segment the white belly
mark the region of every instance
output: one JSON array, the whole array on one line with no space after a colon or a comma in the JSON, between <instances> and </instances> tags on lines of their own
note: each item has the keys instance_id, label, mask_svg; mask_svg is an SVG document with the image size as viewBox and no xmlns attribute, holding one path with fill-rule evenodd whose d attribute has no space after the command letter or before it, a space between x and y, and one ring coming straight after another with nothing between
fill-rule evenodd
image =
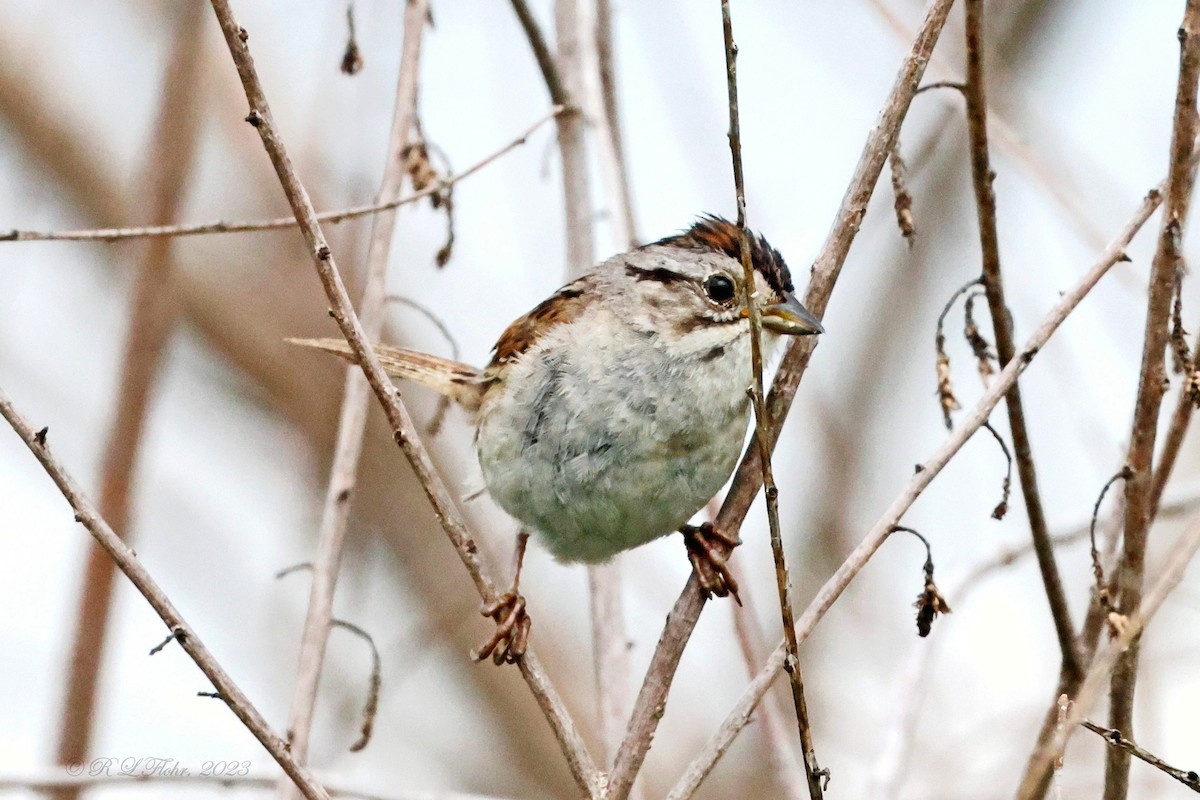
<instances>
[{"instance_id":1,"label":"white belly","mask_svg":"<svg viewBox=\"0 0 1200 800\"><path fill-rule=\"evenodd\" d=\"M745 391L750 375L748 344L743 337L731 341L722 357L709 360L675 358L647 347L647 342L617 334L584 342L557 341L544 351L530 352L512 364L504 382L481 409L477 445L481 468L490 493L500 506L539 535L539 539L559 560L597 562L678 529L720 490L735 465L745 439L749 410Z\"/></svg>"}]
</instances>

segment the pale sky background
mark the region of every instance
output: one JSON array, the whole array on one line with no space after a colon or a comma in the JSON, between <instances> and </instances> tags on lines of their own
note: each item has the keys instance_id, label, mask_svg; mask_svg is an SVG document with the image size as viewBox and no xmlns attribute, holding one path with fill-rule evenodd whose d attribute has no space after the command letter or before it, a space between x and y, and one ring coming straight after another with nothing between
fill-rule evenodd
<instances>
[{"instance_id":1,"label":"pale sky background","mask_svg":"<svg viewBox=\"0 0 1200 800\"><path fill-rule=\"evenodd\" d=\"M192 238L176 245L188 298L153 398L137 480L133 537L139 557L278 731L285 727L307 590L303 574L274 581L277 569L312 558L327 460L295 418L315 409L293 394L287 409L267 380L233 361L205 327L254 332L242 323L318 286L291 234ZM959 95L941 90L917 98L902 133L919 235L911 252L896 232L886 171L825 318L826 330L788 421L775 463L798 603L806 602L945 435L934 391L933 324L949 292L979 272L978 244ZM1001 251L1018 338L1023 340L1166 172L1182 2L1032 2L995 5L990 33L1009 37L989 51ZM907 538L887 543L803 648L819 757L833 772L830 798L872 797L912 651L933 648L919 725L899 798L1011 797L1057 679L1058 651L1036 568L1029 557L979 584L926 641L916 638L910 603L921 587L921 547ZM373 633L384 657L383 697L373 743L350 755L370 659L356 639L334 631L313 741L313 766L382 795L437 789L547 798L569 786L561 763L530 765L504 731L464 646L488 633L444 534L408 509L418 495L397 488L394 526L417 527L455 592L430 599L378 524L360 521L353 531L335 610ZM734 0L749 218L785 255L801 288L921 14L910 0ZM117 387L137 244L0 244L0 385L88 490L94 492ZM425 204L400 214L388 289L423 302L453 329L465 361L482 364L501 329L564 282L561 188L552 128L546 125L526 145L455 188L457 242L449 267L433 266L445 221ZM639 233L647 241L675 232L702 211L734 216L719 3L615 1L620 103ZM399 53L401 3L390 0L355 2L364 72L341 75L345 3L235 2L284 138L321 209L369 201L382 169ZM43 771L52 763L78 584L90 539L19 439L0 431L0 778ZM173 26L160 3L0 1L0 64L83 136L98 168L131 200L144 168ZM1055 533L1086 523L1100 486L1122 465L1141 349L1145 286L1157 217L1021 379L1044 500ZM93 750L97 756L165 756L194 767L207 760L246 759L262 774L272 762L221 703L194 696L209 685L178 647L147 658L164 627L127 582L119 577ZM436 1L423 52L420 109L423 129L460 171L508 141L548 110L548 96L508 3L495 0ZM256 218L286 213L211 14L206 16L205 123L197 171L185 203L184 220ZM1004 464L986 433L973 440L903 520L931 539L942 587L1029 533L1016 479L1008 518L991 521ZM1137 741L1183 769L1200 769L1198 631L1200 583L1190 575L1146 635L1137 711ZM686 653L646 770L649 796L662 796L731 707L747 681L725 603L712 603ZM585 572L533 548L525 580L538 650L546 651L581 727L593 725ZM7 111L0 114L0 230L74 228L97 224L41 165ZM622 556L634 678L638 681L689 567L677 536ZM780 638L764 513L755 506L738 552L768 641ZM701 797L736 797L767 780L761 726L752 725L714 772ZM453 488L466 494L478 483L465 416L455 412L433 448ZM1063 797L1095 797L1102 778L1100 740L1081 731L1068 751ZM390 336L397 343L449 354L429 322L396 306ZM955 11L925 80L962 77L961 10ZM1085 546L1059 554L1076 621L1082 620L1090 574ZM955 315L948 326L957 387L966 406L982 392ZM516 525L484 500L467 509L499 553L507 554ZM277 369L322 386L341 375L315 356L279 350ZM1196 499L1200 484L1194 439L1188 440L1167 501ZM1184 790L1135 762L1133 798L1184 796ZM617 251L598 167L594 172L598 259ZM339 227L334 250L347 269L361 266L366 225ZM319 303L309 302L303 331L260 330L270 348L287 333L333 335ZM1176 520L1153 529L1150 580L1180 527ZM516 678L502 685L544 739L544 724ZM1185 286L1185 323L1198 328L1195 277ZM170 788L171 796L205 798L252 791ZM431 398L410 390L416 417L429 419ZM155 789L123 788L89 797L145 797ZM547 0L532 5L547 29L554 15Z\"/></svg>"}]
</instances>

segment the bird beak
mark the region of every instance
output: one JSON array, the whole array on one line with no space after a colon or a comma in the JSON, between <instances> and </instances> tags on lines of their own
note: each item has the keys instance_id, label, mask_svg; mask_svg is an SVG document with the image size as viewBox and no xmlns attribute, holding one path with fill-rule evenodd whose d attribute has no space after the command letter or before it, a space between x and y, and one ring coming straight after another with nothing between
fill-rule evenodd
<instances>
[{"instance_id":1,"label":"bird beak","mask_svg":"<svg viewBox=\"0 0 1200 800\"><path fill-rule=\"evenodd\" d=\"M824 329L817 318L798 301L793 294L787 292L783 301L766 306L762 312L762 324L765 329L784 335L811 335L823 333Z\"/></svg>"}]
</instances>

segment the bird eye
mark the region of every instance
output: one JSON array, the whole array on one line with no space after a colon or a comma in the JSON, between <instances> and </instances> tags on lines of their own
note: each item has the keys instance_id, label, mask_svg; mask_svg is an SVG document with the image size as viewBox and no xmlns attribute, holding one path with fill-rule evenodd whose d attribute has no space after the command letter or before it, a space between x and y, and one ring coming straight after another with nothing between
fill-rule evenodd
<instances>
[{"instance_id":1,"label":"bird eye","mask_svg":"<svg viewBox=\"0 0 1200 800\"><path fill-rule=\"evenodd\" d=\"M708 278L705 284L705 291L709 298L715 302L724 304L730 301L734 296L735 287L733 281L725 275L721 274L715 274Z\"/></svg>"}]
</instances>

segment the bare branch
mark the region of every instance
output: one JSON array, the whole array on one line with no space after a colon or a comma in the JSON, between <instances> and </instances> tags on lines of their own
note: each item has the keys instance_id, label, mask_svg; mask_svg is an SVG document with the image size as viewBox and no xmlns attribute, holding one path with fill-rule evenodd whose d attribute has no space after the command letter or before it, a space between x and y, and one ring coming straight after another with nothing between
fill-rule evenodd
<instances>
[{"instance_id":1,"label":"bare branch","mask_svg":"<svg viewBox=\"0 0 1200 800\"><path fill-rule=\"evenodd\" d=\"M747 225L738 100L736 64L738 49L733 37L729 0L721 0L729 118L728 140L731 153L740 243L740 256L743 269L744 303L748 313L753 385L750 395L752 402L771 543L787 656L785 661L799 732L809 795L812 800L823 798L824 785L829 779L829 771L820 767L815 752L811 722L808 713L797 643L789 577L780 530L777 488L773 476L768 439L769 419L766 412L761 335L762 327L760 310L756 301L755 274Z\"/></svg>"},{"instance_id":2,"label":"bare branch","mask_svg":"<svg viewBox=\"0 0 1200 800\"><path fill-rule=\"evenodd\" d=\"M819 591L797 623L797 638L803 644L816 625L887 537L895 524L975 431L979 429L1008 390L1066 318L1113 265L1125 259L1125 248L1161 202L1161 192L1152 190L1134 216L1075 287L1061 296L1013 360L999 373L991 386L964 420L930 458L921 464L905 489L901 492L837 571ZM729 746L745 724L754 707L783 667L785 647L781 643L735 705L718 731L688 768L672 796L688 797Z\"/></svg>"},{"instance_id":3,"label":"bare branch","mask_svg":"<svg viewBox=\"0 0 1200 800\"><path fill-rule=\"evenodd\" d=\"M1089 730L1101 736L1111 748L1119 748L1151 765L1192 789L1192 791L1200 793L1200 775L1195 771L1189 770L1185 771L1171 766L1153 754L1123 736L1119 730L1105 728L1085 719L1080 724Z\"/></svg>"},{"instance_id":4,"label":"bare branch","mask_svg":"<svg viewBox=\"0 0 1200 800\"><path fill-rule=\"evenodd\" d=\"M185 225L161 225L49 232L11 230L0 234L0 242L29 241L94 241L109 242L128 239L265 231L297 227L296 217L283 217L259 221L194 223ZM459 174L448 176L434 184L400 198L316 214L315 220L332 224L389 211L437 195L487 166L514 149L524 144L536 130L562 112L562 106L555 106L546 116L540 119L515 139Z\"/></svg>"},{"instance_id":5,"label":"bare branch","mask_svg":"<svg viewBox=\"0 0 1200 800\"><path fill-rule=\"evenodd\" d=\"M123 536L129 537L134 480L147 414L172 330L179 312L170 240L153 241L141 252L128 308L128 319L115 414L104 445L100 478L99 513ZM154 124L154 136L143 169L141 188L155 222L168 223L177 219L188 189L197 152L204 106L188 89L195 87L202 72L204 37L195 34L203 19L202 9L190 5L180 7L173 20L174 44L162 78L161 99ZM60 723L57 759L62 765L79 761L88 755L101 666L107 638L116 571L111 559L99 548L89 546L80 588ZM62 800L75 796L69 791L59 794Z\"/></svg>"},{"instance_id":6,"label":"bare branch","mask_svg":"<svg viewBox=\"0 0 1200 800\"><path fill-rule=\"evenodd\" d=\"M310 585L309 600L302 635L288 724L290 751L301 764L307 761L317 696L333 615L333 603L361 456L371 390L361 370L353 365L346 367L337 437L324 501ZM384 203L397 197L402 189L406 165L402 157L415 123L421 46L430 0L412 0L405 5L403 36L392 125L385 155L385 167L375 201ZM363 332L370 339L378 339L386 318L386 277L397 212L391 211L373 217L366 261L365 285L360 307ZM369 702L362 738L350 750L360 750L368 741L374 716ZM282 800L294 797L294 790L288 782L281 781L276 795Z\"/></svg>"},{"instance_id":7,"label":"bare branch","mask_svg":"<svg viewBox=\"0 0 1200 800\"><path fill-rule=\"evenodd\" d=\"M1179 35L1181 52L1165 203L1156 251L1151 268L1143 353L1129 447L1126 463L1134 474L1125 483L1125 518L1123 554L1115 575L1118 612L1127 615L1135 612L1141 601L1145 553L1151 517L1151 492L1153 455L1166 375L1164 352L1168 342L1172 297L1196 170L1191 164L1197 128L1197 86L1200 75L1200 0L1188 0ZM1111 678L1109 726L1132 736L1133 708L1139 649L1136 641L1121 656ZM1128 792L1129 753L1113 748L1107 752L1104 800L1124 800Z\"/></svg>"},{"instance_id":8,"label":"bare branch","mask_svg":"<svg viewBox=\"0 0 1200 800\"><path fill-rule=\"evenodd\" d=\"M1016 353L1012 320L1006 304L1000 257L993 183L995 175L990 162L983 43L983 0L965 0L967 63L966 99L971 168L980 234L982 257L982 278L992 320L997 354L1002 367L1012 361ZM1032 538L1061 653L1063 674L1079 676L1082 670L1074 639L1075 632L1045 518L1019 384L1014 382L1005 400L1018 471Z\"/></svg>"},{"instance_id":9,"label":"bare branch","mask_svg":"<svg viewBox=\"0 0 1200 800\"><path fill-rule=\"evenodd\" d=\"M355 355L384 410L395 439L409 461L437 517L484 601L493 602L497 597L496 585L485 571L478 550L449 493L417 435L413 422L374 354L349 299L334 258L315 217L315 211L294 170L278 134L246 43L249 34L239 27L226 0L211 0L251 108L247 119L259 133L306 240L316 268L332 307L330 312ZM588 797L597 794L599 778L590 755L559 696L550 683L534 653L530 649L517 665L552 728L578 786Z\"/></svg>"},{"instance_id":10,"label":"bare branch","mask_svg":"<svg viewBox=\"0 0 1200 800\"><path fill-rule=\"evenodd\" d=\"M1144 596L1139 607L1130 613L1122 630L1094 659L1072 700L1072 704L1062 729L1042 748L1036 752L1017 794L1018 800L1028 800L1041 794L1040 776L1049 773L1055 760L1061 756L1067 740L1081 723L1102 691L1110 673L1120 658L1139 638L1145 626L1179 582L1200 546L1200 517L1193 517L1182 535L1171 546L1169 560L1159 574L1158 580Z\"/></svg>"},{"instance_id":11,"label":"bare branch","mask_svg":"<svg viewBox=\"0 0 1200 800\"><path fill-rule=\"evenodd\" d=\"M43 439L40 444L34 427L17 412L4 392L0 389L0 412L42 465L75 512L75 517L91 534L145 598L189 656L216 688L220 697L310 800L326 800L328 795L307 770L292 757L284 740L272 730L264 718L219 663L130 549L112 529L62 465L53 457Z\"/></svg>"},{"instance_id":12,"label":"bare branch","mask_svg":"<svg viewBox=\"0 0 1200 800\"><path fill-rule=\"evenodd\" d=\"M954 0L931 0L911 50L897 74L893 87L868 138L826 241L814 265L804 305L819 318L823 313L840 271L861 224L867 206L916 89ZM656 648L611 777L615 785L627 785L640 768L649 748L679 660L706 601L695 578L690 580L673 608ZM781 363L768 399L768 413L772 423L769 443L773 447L815 346L811 341L793 342ZM724 531L736 531L763 483L757 443L751 443L738 467L716 527ZM690 774L680 781L688 797L715 762L715 758L698 774Z\"/></svg>"}]
</instances>

